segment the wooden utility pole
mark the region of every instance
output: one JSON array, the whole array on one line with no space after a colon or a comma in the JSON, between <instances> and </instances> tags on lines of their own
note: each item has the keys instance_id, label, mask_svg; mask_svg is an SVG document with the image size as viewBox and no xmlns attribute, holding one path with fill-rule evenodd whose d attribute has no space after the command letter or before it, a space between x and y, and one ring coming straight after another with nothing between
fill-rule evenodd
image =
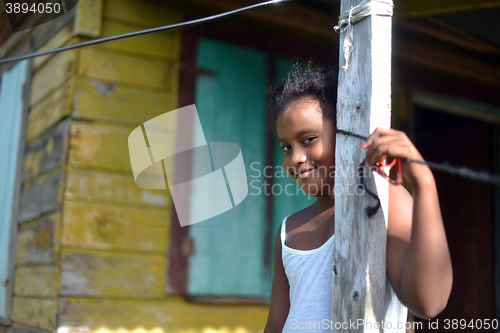
<instances>
[{"instance_id":1,"label":"wooden utility pole","mask_svg":"<svg viewBox=\"0 0 500 333\"><path fill-rule=\"evenodd\" d=\"M382 206L374 216L368 217L366 207L375 205L376 201L366 193L360 195L361 190L356 188L359 182L357 167L365 157L365 152L361 146L364 140L350 135L336 133L336 168L338 172L335 181L335 245L332 266L332 299L331 314L332 332L384 332L374 327L384 319L387 306L386 293L390 287L386 273L386 233L388 205L388 182L370 172L365 179L368 188L378 194ZM344 37L348 31L342 31L340 37L340 62L337 110L337 128L367 137L377 127L390 128L391 102L391 17L371 15L353 25L353 46L347 69L342 68L347 64L344 55ZM360 4L361 0L341 0L341 14ZM353 321L357 324L363 320L363 325L352 325Z\"/></svg>"}]
</instances>

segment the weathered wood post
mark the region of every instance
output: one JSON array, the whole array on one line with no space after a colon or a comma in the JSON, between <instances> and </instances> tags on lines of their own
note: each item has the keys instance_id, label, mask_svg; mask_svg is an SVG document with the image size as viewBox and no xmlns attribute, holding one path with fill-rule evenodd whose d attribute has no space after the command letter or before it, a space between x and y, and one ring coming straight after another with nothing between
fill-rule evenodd
<instances>
[{"instance_id":1,"label":"weathered wood post","mask_svg":"<svg viewBox=\"0 0 500 333\"><path fill-rule=\"evenodd\" d=\"M361 146L364 140L351 135L337 133L336 138L335 221L335 245L332 266L332 299L331 314L332 332L384 332L375 327L383 321L387 306L385 296L389 286L386 275L386 234L388 199L388 182L370 172L364 182L372 191L378 193L382 206L374 216L368 217L365 208L375 204L375 200L358 189L356 194L356 185L359 181L356 168L365 157L365 152ZM340 37L340 62L337 110L337 128L367 137L377 127L390 128L391 102L391 16L371 15L356 23L351 22L353 31L352 53L348 59L347 68L344 50L345 37L349 29L342 29ZM348 12L359 4L362 0L341 0L341 13ZM392 2L388 2L389 7L392 12Z\"/></svg>"}]
</instances>

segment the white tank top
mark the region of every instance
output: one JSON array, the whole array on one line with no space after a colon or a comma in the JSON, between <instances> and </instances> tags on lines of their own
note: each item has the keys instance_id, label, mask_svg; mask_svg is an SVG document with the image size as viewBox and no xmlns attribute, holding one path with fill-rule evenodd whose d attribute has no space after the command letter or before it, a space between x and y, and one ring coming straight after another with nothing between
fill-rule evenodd
<instances>
[{"instance_id":1,"label":"white tank top","mask_svg":"<svg viewBox=\"0 0 500 333\"><path fill-rule=\"evenodd\" d=\"M299 250L291 248L285 245L287 216L283 222L281 228L282 262L289 284L290 309L282 333L313 333L320 332L329 333L331 325L330 320L331 292L331 274L330 269L332 261L334 245L334 234L319 248L308 250ZM388 307L384 323L391 322L391 324L384 324L384 333L404 333L407 316L407 308L401 304L391 286L390 293L391 300Z\"/></svg>"}]
</instances>

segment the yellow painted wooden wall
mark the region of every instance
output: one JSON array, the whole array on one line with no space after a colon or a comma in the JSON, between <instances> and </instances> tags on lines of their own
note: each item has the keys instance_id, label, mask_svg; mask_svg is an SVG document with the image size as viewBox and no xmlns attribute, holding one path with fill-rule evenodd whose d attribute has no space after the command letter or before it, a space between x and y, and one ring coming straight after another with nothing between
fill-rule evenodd
<instances>
[{"instance_id":1,"label":"yellow painted wooden wall","mask_svg":"<svg viewBox=\"0 0 500 333\"><path fill-rule=\"evenodd\" d=\"M204 332L262 332L267 316L268 307L256 305L215 305L188 303L182 297L165 295L169 241L171 201L166 191L141 190L134 182L128 152L128 135L135 127L152 118L177 107L179 62L181 30L173 30L106 43L36 59L27 135L27 151L24 169L22 222L17 244L13 308L13 322L46 331L90 333L105 332ZM82 0L75 25L73 21L52 37L42 50L85 40L92 36L108 36L181 21L183 14L158 4L137 0Z\"/></svg>"},{"instance_id":2,"label":"yellow painted wooden wall","mask_svg":"<svg viewBox=\"0 0 500 333\"><path fill-rule=\"evenodd\" d=\"M10 329L14 332L23 327L33 328L45 331L51 331L55 328L57 311L60 268L61 209L63 201L67 166L67 158L70 116L70 83L76 67L75 52L67 52L52 56L41 57L34 60L34 75L32 79L32 97L26 133L26 151L23 174L23 184L15 260L16 264L13 286L13 297L11 318L14 324ZM76 42L73 30L73 20L71 20L58 31L38 50L48 49ZM33 35L38 31L43 31L47 26L40 26L34 29Z\"/></svg>"}]
</instances>

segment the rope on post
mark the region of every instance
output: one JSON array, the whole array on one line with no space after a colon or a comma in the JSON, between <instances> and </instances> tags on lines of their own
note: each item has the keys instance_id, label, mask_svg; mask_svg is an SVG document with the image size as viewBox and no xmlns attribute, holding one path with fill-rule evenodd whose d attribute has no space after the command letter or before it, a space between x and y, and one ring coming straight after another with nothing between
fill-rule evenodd
<instances>
[{"instance_id":1,"label":"rope on post","mask_svg":"<svg viewBox=\"0 0 500 333\"><path fill-rule=\"evenodd\" d=\"M360 4L354 7L340 15L338 25L333 28L337 32L346 32L344 38L344 56L347 64L343 68L346 75L349 65L349 60L353 50L353 24L362 20L367 17L372 15L393 17L393 2L390 0L363 0Z\"/></svg>"}]
</instances>

